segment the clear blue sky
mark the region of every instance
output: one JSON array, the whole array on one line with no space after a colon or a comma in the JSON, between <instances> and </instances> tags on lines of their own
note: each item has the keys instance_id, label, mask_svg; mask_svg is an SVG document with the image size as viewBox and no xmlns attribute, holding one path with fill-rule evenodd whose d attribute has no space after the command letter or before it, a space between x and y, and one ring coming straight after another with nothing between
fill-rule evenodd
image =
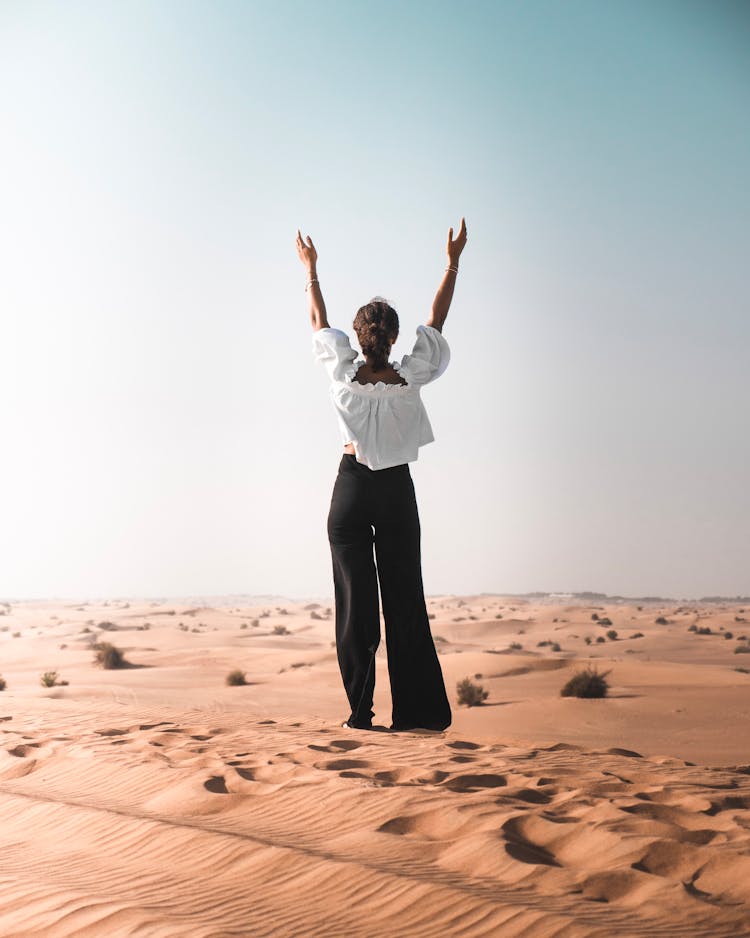
<instances>
[{"instance_id":1,"label":"clear blue sky","mask_svg":"<svg viewBox=\"0 0 750 938\"><path fill-rule=\"evenodd\" d=\"M417 324L425 321L444 263L445 232L466 215L470 237L445 333L454 354L447 374L423 392L436 437L412 466L422 523L426 592L578 590L687 596L750 593L750 279L750 6L737 2L346 2L3 2L0 6L0 99L4 136L0 182L2 365L0 372L0 597L203 594L234 592L328 595L333 590L325 522L341 447L323 371L313 364L302 271L293 248L298 225L320 248L319 273L332 324L349 330L355 310L375 293L387 296L400 312L401 333L393 358L409 352Z\"/></svg>"}]
</instances>

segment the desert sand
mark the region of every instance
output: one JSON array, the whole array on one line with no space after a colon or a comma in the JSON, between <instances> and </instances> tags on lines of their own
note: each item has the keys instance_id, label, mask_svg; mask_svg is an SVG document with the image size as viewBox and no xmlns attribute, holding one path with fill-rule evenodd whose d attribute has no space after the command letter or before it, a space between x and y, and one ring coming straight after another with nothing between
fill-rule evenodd
<instances>
[{"instance_id":1,"label":"desert sand","mask_svg":"<svg viewBox=\"0 0 750 938\"><path fill-rule=\"evenodd\" d=\"M750 936L750 656L734 652L750 638L750 609L739 603L576 602L483 595L428 597L431 623L455 716L446 733L389 733L390 703L384 642L378 653L374 732L342 729L348 711L335 655L332 598L292 602L279 597L37 602L11 601L0 607L0 671L7 685L0 695L0 936L19 936L491 936L537 938L640 936ZM559 696L565 680L586 663L610 672L607 699L584 700ZM96 640L115 644L133 666L109 671L93 663ZM457 706L456 682L468 676L489 692L482 707ZM246 685L228 687L225 676L236 668L246 673ZM40 674L57 671L55 686L41 687Z\"/></svg>"}]
</instances>

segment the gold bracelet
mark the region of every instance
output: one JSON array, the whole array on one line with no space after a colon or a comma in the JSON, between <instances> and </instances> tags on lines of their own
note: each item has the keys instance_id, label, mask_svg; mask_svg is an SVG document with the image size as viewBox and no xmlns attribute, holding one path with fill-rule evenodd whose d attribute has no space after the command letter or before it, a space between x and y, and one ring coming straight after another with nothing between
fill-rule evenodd
<instances>
[{"instance_id":1,"label":"gold bracelet","mask_svg":"<svg viewBox=\"0 0 750 938\"><path fill-rule=\"evenodd\" d=\"M446 267L445 272L449 272L449 271L453 272L457 274L458 272L458 268L449 266L450 267Z\"/></svg>"},{"instance_id":2,"label":"gold bracelet","mask_svg":"<svg viewBox=\"0 0 750 938\"><path fill-rule=\"evenodd\" d=\"M314 279L309 280L306 285L305 288L305 292L307 292L308 288L314 283L319 283L319 280L316 278L312 278Z\"/></svg>"}]
</instances>

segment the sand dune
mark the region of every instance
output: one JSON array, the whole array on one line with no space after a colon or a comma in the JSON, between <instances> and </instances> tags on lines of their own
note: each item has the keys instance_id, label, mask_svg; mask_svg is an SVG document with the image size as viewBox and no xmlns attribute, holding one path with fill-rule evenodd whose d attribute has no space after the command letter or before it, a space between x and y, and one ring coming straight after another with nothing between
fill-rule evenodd
<instances>
[{"instance_id":1,"label":"sand dune","mask_svg":"<svg viewBox=\"0 0 750 938\"><path fill-rule=\"evenodd\" d=\"M0 669L9 686L0 695L0 933L4 936L373 936L706 936L750 936L750 783L747 674L734 669L746 660L720 632L744 628L738 606L673 616L674 609L606 607L620 640L586 646L584 637L607 633L590 618L593 609L483 597L431 597L433 625L451 698L457 679L473 675L491 692L485 707L454 709L454 725L442 734L347 731L330 618L310 619L310 603L199 608L174 601L159 604L15 604L0 624ZM590 701L560 698L562 682L579 663L592 661L611 670L612 699ZM91 636L116 642L140 668L105 672L92 664ZM377 662L376 721L387 725L390 714L383 648ZM43 689L38 674L54 668L69 685ZM246 687L226 687L224 677L233 666L247 671ZM713 624L711 636L686 631L697 615ZM638 641L649 650L640 659L624 652ZM129 626L127 632L97 627L101 620ZM505 630L497 612L522 620ZM558 640L560 653L538 641Z\"/></svg>"}]
</instances>

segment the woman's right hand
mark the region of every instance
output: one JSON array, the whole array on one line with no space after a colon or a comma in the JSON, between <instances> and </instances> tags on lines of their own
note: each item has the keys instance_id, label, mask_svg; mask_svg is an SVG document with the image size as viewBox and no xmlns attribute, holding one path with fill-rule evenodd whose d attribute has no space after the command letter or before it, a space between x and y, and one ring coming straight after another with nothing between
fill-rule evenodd
<instances>
[{"instance_id":1,"label":"woman's right hand","mask_svg":"<svg viewBox=\"0 0 750 938\"><path fill-rule=\"evenodd\" d=\"M309 273L315 270L317 259L317 252L309 235L305 241L299 230L297 230L296 244L298 255L301 261L305 266Z\"/></svg>"},{"instance_id":2,"label":"woman's right hand","mask_svg":"<svg viewBox=\"0 0 750 938\"><path fill-rule=\"evenodd\" d=\"M447 253L450 264L457 265L460 256L467 242L467 233L465 219L462 217L460 228L457 237L453 240L453 227L449 229L447 245Z\"/></svg>"}]
</instances>

